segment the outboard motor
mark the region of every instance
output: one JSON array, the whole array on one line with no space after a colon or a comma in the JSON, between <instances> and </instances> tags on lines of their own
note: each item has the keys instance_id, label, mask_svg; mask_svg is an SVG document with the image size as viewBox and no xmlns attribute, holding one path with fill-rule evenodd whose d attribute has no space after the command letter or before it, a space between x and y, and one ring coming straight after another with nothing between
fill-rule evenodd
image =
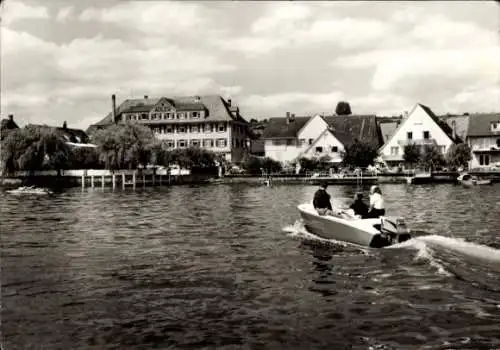
<instances>
[{"instance_id":1,"label":"outboard motor","mask_svg":"<svg viewBox=\"0 0 500 350\"><path fill-rule=\"evenodd\" d=\"M403 242L411 238L409 231L403 218L397 217L381 217L381 228L380 230L383 236L386 236L391 243L396 243Z\"/></svg>"}]
</instances>

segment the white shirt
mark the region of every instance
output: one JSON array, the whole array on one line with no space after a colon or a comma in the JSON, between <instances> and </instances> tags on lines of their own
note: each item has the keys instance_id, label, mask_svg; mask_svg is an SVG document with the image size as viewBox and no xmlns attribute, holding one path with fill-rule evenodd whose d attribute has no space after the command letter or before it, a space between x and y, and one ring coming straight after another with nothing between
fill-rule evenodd
<instances>
[{"instance_id":1,"label":"white shirt","mask_svg":"<svg viewBox=\"0 0 500 350\"><path fill-rule=\"evenodd\" d=\"M384 209L384 201L382 196L378 193L373 193L375 194L370 195L370 206L373 206L374 209Z\"/></svg>"}]
</instances>

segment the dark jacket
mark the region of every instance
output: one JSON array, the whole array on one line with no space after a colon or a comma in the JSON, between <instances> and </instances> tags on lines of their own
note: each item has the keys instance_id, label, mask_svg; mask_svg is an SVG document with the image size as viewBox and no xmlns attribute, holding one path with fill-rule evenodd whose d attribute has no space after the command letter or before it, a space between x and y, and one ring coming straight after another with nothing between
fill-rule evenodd
<instances>
[{"instance_id":1,"label":"dark jacket","mask_svg":"<svg viewBox=\"0 0 500 350\"><path fill-rule=\"evenodd\" d=\"M315 194L314 196L313 203L315 209L322 209L326 208L327 209L332 210L332 206L330 202L330 195L323 189L318 189Z\"/></svg>"},{"instance_id":2,"label":"dark jacket","mask_svg":"<svg viewBox=\"0 0 500 350\"><path fill-rule=\"evenodd\" d=\"M355 212L355 214L359 215L363 218L366 218L368 215L368 206L361 200L355 200L353 204L349 207Z\"/></svg>"}]
</instances>

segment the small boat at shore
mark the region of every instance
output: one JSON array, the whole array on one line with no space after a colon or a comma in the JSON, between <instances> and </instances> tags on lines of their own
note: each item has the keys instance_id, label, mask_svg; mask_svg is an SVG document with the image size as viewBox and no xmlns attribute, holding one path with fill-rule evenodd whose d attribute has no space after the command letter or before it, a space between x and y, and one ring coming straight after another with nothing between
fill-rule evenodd
<instances>
[{"instance_id":1,"label":"small boat at shore","mask_svg":"<svg viewBox=\"0 0 500 350\"><path fill-rule=\"evenodd\" d=\"M339 240L374 248L381 248L409 240L411 237L403 219L398 217L385 217L370 219L363 219L345 212L340 217L328 215L322 216L318 214L312 204L306 203L298 206L298 209L304 222L306 229L310 232L322 238Z\"/></svg>"},{"instance_id":2,"label":"small boat at shore","mask_svg":"<svg viewBox=\"0 0 500 350\"><path fill-rule=\"evenodd\" d=\"M471 187L479 185L488 185L492 184L491 179L480 179L476 176L472 175L468 173L465 173L460 175L457 179L463 186L467 187Z\"/></svg>"},{"instance_id":3,"label":"small boat at shore","mask_svg":"<svg viewBox=\"0 0 500 350\"><path fill-rule=\"evenodd\" d=\"M44 188L38 188L34 186L22 186L18 188L17 189L5 191L8 193L13 194L30 194L43 195L52 194L53 192L48 189Z\"/></svg>"}]
</instances>

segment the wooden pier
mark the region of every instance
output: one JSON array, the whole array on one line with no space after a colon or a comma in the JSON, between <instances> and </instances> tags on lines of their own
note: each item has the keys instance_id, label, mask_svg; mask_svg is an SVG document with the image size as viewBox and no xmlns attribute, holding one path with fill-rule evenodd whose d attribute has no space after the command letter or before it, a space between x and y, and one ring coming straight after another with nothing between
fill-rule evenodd
<instances>
[{"instance_id":1,"label":"wooden pier","mask_svg":"<svg viewBox=\"0 0 500 350\"><path fill-rule=\"evenodd\" d=\"M99 174L95 174L95 172L83 172L81 176L81 185L82 189L88 187L92 188L99 187L103 188L110 185L114 189L118 187L124 189L131 186L134 190L138 186L155 186L168 185L172 183L172 176L164 174L156 174L155 172L135 171L118 171L112 173L110 172L106 174L103 173Z\"/></svg>"}]
</instances>

